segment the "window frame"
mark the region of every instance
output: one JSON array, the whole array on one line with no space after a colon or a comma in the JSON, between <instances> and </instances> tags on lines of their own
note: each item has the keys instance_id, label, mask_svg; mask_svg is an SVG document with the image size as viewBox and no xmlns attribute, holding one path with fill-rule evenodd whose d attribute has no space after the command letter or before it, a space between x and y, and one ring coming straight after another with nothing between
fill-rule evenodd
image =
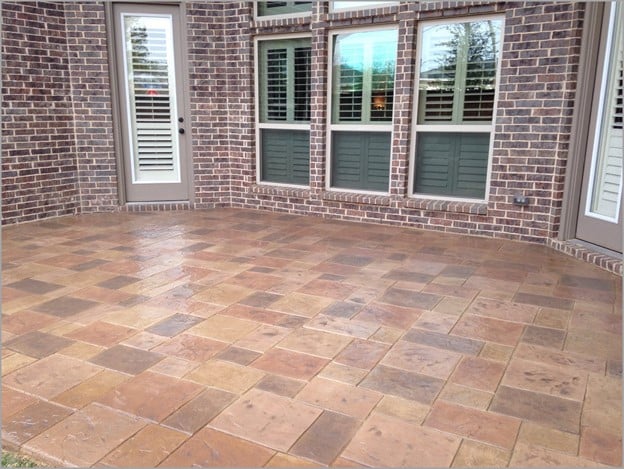
<instances>
[{"instance_id":1,"label":"window frame","mask_svg":"<svg viewBox=\"0 0 624 469\"><path fill-rule=\"evenodd\" d=\"M369 0L369 3L367 5L363 5L349 6L336 8L334 5L334 0L330 0L330 13L335 13L351 11L355 11L373 9L379 8L399 6L401 2L398 0Z\"/></svg>"},{"instance_id":2,"label":"window frame","mask_svg":"<svg viewBox=\"0 0 624 469\"><path fill-rule=\"evenodd\" d=\"M488 203L491 181L492 161L500 85L502 57L504 52L505 14L494 14L419 21L417 27L415 69L414 75L412 112L413 120L411 135L408 172L408 198L473 203ZM446 25L470 22L486 21L488 20L501 20L501 27L499 53L496 68L494 96L494 103L492 113L492 122L488 124L469 123L459 124L431 124L418 124L420 98L419 88L421 65L423 27L431 25ZM414 191L417 142L418 133L425 132L440 133L446 132L451 133L488 133L490 134L484 199L418 193Z\"/></svg>"},{"instance_id":3,"label":"window frame","mask_svg":"<svg viewBox=\"0 0 624 469\"><path fill-rule=\"evenodd\" d=\"M298 124L283 122L285 123L262 123L260 113L260 83L261 79L260 74L260 42L269 41L275 41L297 39L311 39L311 33L294 33L292 34L284 34L257 36L254 39L254 91L255 97L254 101L255 107L254 113L255 125L256 172L256 184L266 186L276 186L300 189L309 189L310 184L306 185L285 183L266 181L262 180L262 139L261 135L263 129L289 130L305 130L310 132L311 126L311 122Z\"/></svg>"},{"instance_id":4,"label":"window frame","mask_svg":"<svg viewBox=\"0 0 624 469\"><path fill-rule=\"evenodd\" d=\"M314 8L314 3L319 0L312 0L311 7L309 11L298 12L290 13L286 13L270 15L259 15L259 1L254 1L253 12L254 20L258 22L269 21L278 19L298 18L302 18L306 17L311 16Z\"/></svg>"},{"instance_id":5,"label":"window frame","mask_svg":"<svg viewBox=\"0 0 624 469\"><path fill-rule=\"evenodd\" d=\"M360 124L356 123L348 124L332 124L332 118L333 112L332 108L333 102L333 65L335 37L341 34L345 34L383 30L397 30L397 57L395 57L395 69L393 91L396 91L396 63L398 59L399 25L395 23L389 23L372 26L335 29L328 31L327 89L326 123L326 154L325 177L325 190L329 192L340 192L370 195L389 195L392 175L391 171L392 163L392 144L394 137L394 125L396 114L396 99L394 102L391 120L386 124ZM388 191L376 191L368 190L331 187L333 161L332 148L332 135L334 131L371 132L389 132L390 136L391 147L389 162Z\"/></svg>"}]
</instances>

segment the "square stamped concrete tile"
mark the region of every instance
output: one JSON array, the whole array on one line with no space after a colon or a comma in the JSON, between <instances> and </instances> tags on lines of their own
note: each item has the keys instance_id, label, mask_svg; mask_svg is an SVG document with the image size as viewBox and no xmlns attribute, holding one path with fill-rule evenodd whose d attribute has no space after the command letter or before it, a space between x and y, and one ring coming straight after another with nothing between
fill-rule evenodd
<instances>
[{"instance_id":1,"label":"square stamped concrete tile","mask_svg":"<svg viewBox=\"0 0 624 469\"><path fill-rule=\"evenodd\" d=\"M74 343L72 340L51 334L38 331L33 331L17 337L5 343L4 346L11 350L15 351L34 358L43 358L52 354Z\"/></svg>"},{"instance_id":2,"label":"square stamped concrete tile","mask_svg":"<svg viewBox=\"0 0 624 469\"><path fill-rule=\"evenodd\" d=\"M107 349L88 360L95 364L114 370L135 375L140 373L162 360L165 356L158 353L143 350L123 345L117 345Z\"/></svg>"},{"instance_id":3,"label":"square stamped concrete tile","mask_svg":"<svg viewBox=\"0 0 624 469\"><path fill-rule=\"evenodd\" d=\"M155 373L145 372L123 383L112 389L98 400L101 404L147 419L158 422L165 418L200 392L203 388L197 384Z\"/></svg>"},{"instance_id":4,"label":"square stamped concrete tile","mask_svg":"<svg viewBox=\"0 0 624 469\"><path fill-rule=\"evenodd\" d=\"M175 314L147 328L146 331L155 334L163 336L172 337L182 332L203 321L203 318L185 314Z\"/></svg>"},{"instance_id":5,"label":"square stamped concrete tile","mask_svg":"<svg viewBox=\"0 0 624 469\"><path fill-rule=\"evenodd\" d=\"M203 427L222 411L226 407L237 398L238 395L221 390L208 388L199 395L184 405L162 422L167 426L183 432L192 434Z\"/></svg>"},{"instance_id":6,"label":"square stamped concrete tile","mask_svg":"<svg viewBox=\"0 0 624 469\"><path fill-rule=\"evenodd\" d=\"M280 451L287 451L320 414L320 409L273 394L258 390L252 389L214 419L209 426Z\"/></svg>"},{"instance_id":7,"label":"square stamped concrete tile","mask_svg":"<svg viewBox=\"0 0 624 469\"><path fill-rule=\"evenodd\" d=\"M264 447L234 436L206 427L185 442L159 465L163 467L260 467L267 463L275 453Z\"/></svg>"},{"instance_id":8,"label":"square stamped concrete tile","mask_svg":"<svg viewBox=\"0 0 624 469\"><path fill-rule=\"evenodd\" d=\"M57 316L62 318L66 318L85 311L101 304L93 301L67 296L63 296L38 305L33 308L35 311Z\"/></svg>"},{"instance_id":9,"label":"square stamped concrete tile","mask_svg":"<svg viewBox=\"0 0 624 469\"><path fill-rule=\"evenodd\" d=\"M2 439L14 445L19 446L51 427L71 414L71 411L63 407L42 401L37 402L23 409L14 415L2 425Z\"/></svg>"},{"instance_id":10,"label":"square stamped concrete tile","mask_svg":"<svg viewBox=\"0 0 624 469\"><path fill-rule=\"evenodd\" d=\"M362 382L360 386L378 391L379 392L396 396L426 404L431 404L444 385L444 381L440 379L428 376L415 372L402 370L382 365L377 365Z\"/></svg>"},{"instance_id":11,"label":"square stamped concrete tile","mask_svg":"<svg viewBox=\"0 0 624 469\"><path fill-rule=\"evenodd\" d=\"M75 413L25 444L25 449L35 455L39 454L46 459L54 461L61 466L70 466L87 467L94 464L146 424L141 420L92 403L81 411Z\"/></svg>"},{"instance_id":12,"label":"square stamped concrete tile","mask_svg":"<svg viewBox=\"0 0 624 469\"><path fill-rule=\"evenodd\" d=\"M461 441L460 437L440 432L436 430L407 423L395 418L377 413L373 413L364 423L342 454L346 458L371 467L449 467L459 447Z\"/></svg>"}]
</instances>

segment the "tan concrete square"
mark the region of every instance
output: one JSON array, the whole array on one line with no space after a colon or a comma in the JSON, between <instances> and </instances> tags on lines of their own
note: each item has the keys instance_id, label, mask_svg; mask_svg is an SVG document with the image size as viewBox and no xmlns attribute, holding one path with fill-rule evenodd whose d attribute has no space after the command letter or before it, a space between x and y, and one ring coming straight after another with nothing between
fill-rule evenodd
<instances>
[{"instance_id":1,"label":"tan concrete square","mask_svg":"<svg viewBox=\"0 0 624 469\"><path fill-rule=\"evenodd\" d=\"M70 416L43 433L31 440L24 446L27 451L39 454L61 466L70 466L87 467L94 464L145 425L144 421L95 404L91 404L84 409Z\"/></svg>"},{"instance_id":2,"label":"tan concrete square","mask_svg":"<svg viewBox=\"0 0 624 469\"><path fill-rule=\"evenodd\" d=\"M238 394L242 393L250 388L264 376L264 373L256 369L242 366L233 363L217 360L210 360L192 371L185 376L186 379L205 385L214 387Z\"/></svg>"},{"instance_id":3,"label":"tan concrete square","mask_svg":"<svg viewBox=\"0 0 624 469\"><path fill-rule=\"evenodd\" d=\"M270 393L254 389L248 392L214 419L209 426L280 451L287 451L299 437L314 421L321 413L320 409Z\"/></svg>"},{"instance_id":4,"label":"tan concrete square","mask_svg":"<svg viewBox=\"0 0 624 469\"><path fill-rule=\"evenodd\" d=\"M243 319L236 318L219 314L215 314L196 325L187 331L188 333L210 338L230 344L248 334L260 325L257 322Z\"/></svg>"}]
</instances>

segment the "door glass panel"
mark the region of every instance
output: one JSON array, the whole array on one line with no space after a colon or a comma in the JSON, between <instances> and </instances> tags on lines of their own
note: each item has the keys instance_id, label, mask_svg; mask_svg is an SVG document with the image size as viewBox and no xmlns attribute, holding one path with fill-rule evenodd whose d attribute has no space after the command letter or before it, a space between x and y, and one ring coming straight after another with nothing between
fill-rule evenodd
<instances>
[{"instance_id":1,"label":"door glass panel","mask_svg":"<svg viewBox=\"0 0 624 469\"><path fill-rule=\"evenodd\" d=\"M624 25L622 19L624 10L619 3L615 9L616 13L611 17L609 46L610 54L607 67L608 72L604 83L602 92L604 99L598 131L599 133L594 151L592 184L588 202L589 209L587 215L612 221L617 223L620 210L622 191L622 174L624 151L623 111L624 39L622 32Z\"/></svg>"},{"instance_id":2,"label":"door glass panel","mask_svg":"<svg viewBox=\"0 0 624 469\"><path fill-rule=\"evenodd\" d=\"M124 35L123 42L124 48L127 106L129 133L132 140L130 148L132 155L132 182L137 183L180 183L177 131L177 113L172 21L171 16L142 16L131 14L123 14Z\"/></svg>"}]
</instances>

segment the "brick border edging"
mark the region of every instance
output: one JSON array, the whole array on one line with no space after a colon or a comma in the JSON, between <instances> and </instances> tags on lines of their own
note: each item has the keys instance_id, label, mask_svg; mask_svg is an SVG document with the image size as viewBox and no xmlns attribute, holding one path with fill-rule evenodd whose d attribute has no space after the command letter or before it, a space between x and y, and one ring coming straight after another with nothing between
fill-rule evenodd
<instances>
[{"instance_id":1,"label":"brick border edging","mask_svg":"<svg viewBox=\"0 0 624 469\"><path fill-rule=\"evenodd\" d=\"M573 241L564 241L550 238L546 240L546 245L555 250L594 265L621 277L623 276L623 260L594 250L589 247L574 243Z\"/></svg>"}]
</instances>

